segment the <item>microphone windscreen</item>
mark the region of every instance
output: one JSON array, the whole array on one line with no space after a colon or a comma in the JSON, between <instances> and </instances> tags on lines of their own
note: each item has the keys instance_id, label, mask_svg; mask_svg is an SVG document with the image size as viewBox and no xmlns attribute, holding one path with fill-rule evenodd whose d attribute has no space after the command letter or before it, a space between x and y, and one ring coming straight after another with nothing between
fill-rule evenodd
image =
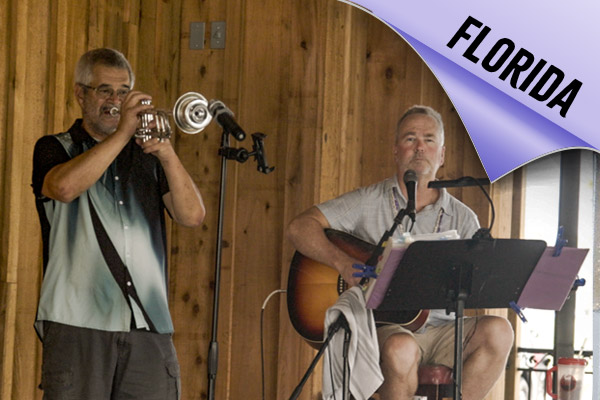
<instances>
[{"instance_id":1,"label":"microphone windscreen","mask_svg":"<svg viewBox=\"0 0 600 400\"><path fill-rule=\"evenodd\" d=\"M413 170L407 170L404 175L403 179L405 184L412 183L416 183L417 181L417 175L415 171Z\"/></svg>"}]
</instances>

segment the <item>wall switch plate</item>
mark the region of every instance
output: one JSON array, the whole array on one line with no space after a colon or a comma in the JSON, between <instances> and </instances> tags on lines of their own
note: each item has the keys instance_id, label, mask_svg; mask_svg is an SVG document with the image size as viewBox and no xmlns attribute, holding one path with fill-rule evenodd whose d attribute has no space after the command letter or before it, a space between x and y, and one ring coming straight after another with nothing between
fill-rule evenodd
<instances>
[{"instance_id":1,"label":"wall switch plate","mask_svg":"<svg viewBox=\"0 0 600 400\"><path fill-rule=\"evenodd\" d=\"M192 50L204 49L205 27L205 22L191 22L190 27L190 35L189 48Z\"/></svg>"},{"instance_id":2,"label":"wall switch plate","mask_svg":"<svg viewBox=\"0 0 600 400\"><path fill-rule=\"evenodd\" d=\"M213 49L225 49L226 29L226 21L216 21L211 23L211 36L210 47Z\"/></svg>"}]
</instances>

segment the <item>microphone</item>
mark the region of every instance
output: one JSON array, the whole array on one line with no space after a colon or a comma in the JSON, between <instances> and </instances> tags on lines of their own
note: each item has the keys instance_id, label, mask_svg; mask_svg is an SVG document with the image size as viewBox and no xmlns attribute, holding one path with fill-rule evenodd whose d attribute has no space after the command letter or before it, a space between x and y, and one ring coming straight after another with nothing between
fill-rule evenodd
<instances>
[{"instance_id":1,"label":"microphone","mask_svg":"<svg viewBox=\"0 0 600 400\"><path fill-rule=\"evenodd\" d=\"M415 218L416 210L416 192L417 180L418 180L416 172L413 170L407 170L404 175L403 178L407 191L408 199L406 209L406 213L414 222Z\"/></svg>"},{"instance_id":2,"label":"microphone","mask_svg":"<svg viewBox=\"0 0 600 400\"><path fill-rule=\"evenodd\" d=\"M234 114L222 101L218 100L210 100L208 107L209 111L212 115L217 121L220 126L228 133L232 135L236 140L241 141L245 139L246 134L242 128L238 125L234 118Z\"/></svg>"}]
</instances>

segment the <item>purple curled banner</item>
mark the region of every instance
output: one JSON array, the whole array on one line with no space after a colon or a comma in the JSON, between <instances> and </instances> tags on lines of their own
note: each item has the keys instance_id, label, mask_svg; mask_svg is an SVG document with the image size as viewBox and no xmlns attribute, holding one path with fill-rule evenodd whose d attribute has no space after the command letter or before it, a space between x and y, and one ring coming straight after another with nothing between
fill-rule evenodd
<instances>
[{"instance_id":1,"label":"purple curled banner","mask_svg":"<svg viewBox=\"0 0 600 400\"><path fill-rule=\"evenodd\" d=\"M599 107L600 75L597 71L600 53L597 49L600 27L597 20L600 15L600 2L589 0L566 2L555 0L507 0L492 2L473 0L423 0L412 2L397 0L358 0L354 2L339 0L360 8L386 23L406 40L424 60L444 88L465 125L489 178L494 181L528 162L550 153L570 148L600 149Z\"/></svg>"}]
</instances>

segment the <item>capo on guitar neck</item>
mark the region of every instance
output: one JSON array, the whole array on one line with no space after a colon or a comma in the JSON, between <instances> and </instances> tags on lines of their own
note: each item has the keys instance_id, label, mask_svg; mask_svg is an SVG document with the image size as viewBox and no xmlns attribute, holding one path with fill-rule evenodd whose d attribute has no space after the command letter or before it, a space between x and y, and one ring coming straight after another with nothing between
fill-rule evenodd
<instances>
[{"instance_id":1,"label":"capo on guitar neck","mask_svg":"<svg viewBox=\"0 0 600 400\"><path fill-rule=\"evenodd\" d=\"M361 264L353 264L352 268L359 270L358 272L354 272L352 275L353 277L366 278L368 279L373 278L377 278L378 276L375 270L376 270L376 266Z\"/></svg>"}]
</instances>

